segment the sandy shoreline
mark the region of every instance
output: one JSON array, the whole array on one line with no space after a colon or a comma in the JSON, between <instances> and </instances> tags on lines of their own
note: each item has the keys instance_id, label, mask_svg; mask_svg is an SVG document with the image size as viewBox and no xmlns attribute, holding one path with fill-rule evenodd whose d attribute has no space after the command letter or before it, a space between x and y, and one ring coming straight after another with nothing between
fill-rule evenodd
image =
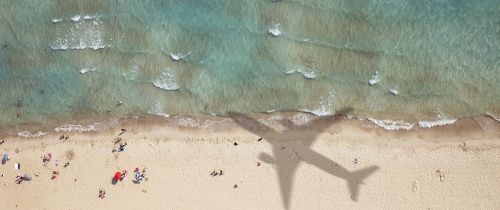
<instances>
[{"instance_id":1,"label":"sandy shoreline","mask_svg":"<svg viewBox=\"0 0 500 210\"><path fill-rule=\"evenodd\" d=\"M336 209L341 208L368 209L494 209L500 207L500 138L498 124L490 124L490 132L477 132L466 129L471 127L466 120L456 124L454 128L443 127L401 132L389 132L382 129L361 126L359 122L341 119L333 124L327 120L315 122L307 130L289 124L290 131L285 132L286 126L270 126L275 131L237 127L229 129L208 128L184 128L138 119L119 124L128 130L121 138L128 143L127 151L112 154L113 142L120 129L112 129L103 132L67 133L70 137L67 141L57 140L61 133L32 138L7 137L4 144L0 145L0 152L8 152L12 158L4 165L0 165L0 202L4 209L281 209ZM148 181L134 185L132 174L124 181L112 186L111 179L115 171L126 169L131 173L135 167L148 167ZM367 173L359 186L357 195L353 195L346 180L360 180L353 172L370 168L375 169ZM33 174L33 181L14 184L16 175L25 173ZM53 154L53 159L47 166L43 166L41 157L49 152ZM223 176L210 176L211 171L219 169L225 171ZM106 190L106 198L98 199L98 191L101 187ZM58 170L61 174L54 180L50 179L52 170ZM14 170L14 162L21 162L21 170ZM65 162L71 163L68 167L62 167ZM59 166L54 166L55 160L59 160Z\"/></svg>"}]
</instances>

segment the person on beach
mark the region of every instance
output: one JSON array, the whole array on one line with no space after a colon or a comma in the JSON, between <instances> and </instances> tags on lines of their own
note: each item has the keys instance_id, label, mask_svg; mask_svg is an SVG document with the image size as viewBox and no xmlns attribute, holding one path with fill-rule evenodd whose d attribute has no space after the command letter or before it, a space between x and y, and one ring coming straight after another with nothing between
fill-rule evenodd
<instances>
[{"instance_id":1,"label":"person on beach","mask_svg":"<svg viewBox=\"0 0 500 210\"><path fill-rule=\"evenodd\" d=\"M126 180L126 178L128 171L126 170L122 170L120 178L120 181L122 181Z\"/></svg>"},{"instance_id":2,"label":"person on beach","mask_svg":"<svg viewBox=\"0 0 500 210\"><path fill-rule=\"evenodd\" d=\"M139 183L143 180L143 176L144 176L141 172L138 167L134 170L134 177L137 183Z\"/></svg>"},{"instance_id":3,"label":"person on beach","mask_svg":"<svg viewBox=\"0 0 500 210\"><path fill-rule=\"evenodd\" d=\"M8 153L4 153L2 157L2 164L5 164L9 159L10 161L10 155L9 157Z\"/></svg>"},{"instance_id":4,"label":"person on beach","mask_svg":"<svg viewBox=\"0 0 500 210\"><path fill-rule=\"evenodd\" d=\"M137 183L141 183L144 178L145 178L146 168L143 169L141 173L141 171L137 166L134 171L134 176L135 180ZM147 179L146 180L147 182Z\"/></svg>"},{"instance_id":5,"label":"person on beach","mask_svg":"<svg viewBox=\"0 0 500 210\"><path fill-rule=\"evenodd\" d=\"M127 130L123 128L122 128L120 133L117 135L120 136L126 132Z\"/></svg>"},{"instance_id":6,"label":"person on beach","mask_svg":"<svg viewBox=\"0 0 500 210\"><path fill-rule=\"evenodd\" d=\"M23 176L16 176L16 180L15 182L16 184L20 184L24 181L29 181L33 178L30 175L26 174Z\"/></svg>"},{"instance_id":7,"label":"person on beach","mask_svg":"<svg viewBox=\"0 0 500 210\"><path fill-rule=\"evenodd\" d=\"M105 198L106 194L105 190L101 189L99 189L99 193L98 197L101 199Z\"/></svg>"},{"instance_id":8,"label":"person on beach","mask_svg":"<svg viewBox=\"0 0 500 210\"><path fill-rule=\"evenodd\" d=\"M42 162L44 166L47 166L48 162L50 162L52 157L52 154L51 153L47 153L49 154L42 156L44 157L40 157L42 158Z\"/></svg>"},{"instance_id":9,"label":"person on beach","mask_svg":"<svg viewBox=\"0 0 500 210\"><path fill-rule=\"evenodd\" d=\"M125 151L127 146L127 143L123 142L122 142L119 147L118 151L121 152Z\"/></svg>"},{"instance_id":10,"label":"person on beach","mask_svg":"<svg viewBox=\"0 0 500 210\"><path fill-rule=\"evenodd\" d=\"M59 171L52 171L52 175L51 178L52 180L56 179L59 174Z\"/></svg>"},{"instance_id":11,"label":"person on beach","mask_svg":"<svg viewBox=\"0 0 500 210\"><path fill-rule=\"evenodd\" d=\"M15 183L18 184L22 183L23 179L23 177L18 175L17 177L16 175L16 178Z\"/></svg>"},{"instance_id":12,"label":"person on beach","mask_svg":"<svg viewBox=\"0 0 500 210\"><path fill-rule=\"evenodd\" d=\"M43 156L42 158L42 162L44 163L49 162L51 161L52 155L53 154L49 153L48 154Z\"/></svg>"}]
</instances>

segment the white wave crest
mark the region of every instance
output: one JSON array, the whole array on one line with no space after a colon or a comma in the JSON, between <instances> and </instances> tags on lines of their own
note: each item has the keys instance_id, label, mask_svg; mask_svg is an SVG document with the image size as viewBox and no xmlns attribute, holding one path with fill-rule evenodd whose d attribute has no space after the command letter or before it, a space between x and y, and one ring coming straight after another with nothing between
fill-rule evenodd
<instances>
[{"instance_id":1,"label":"white wave crest","mask_svg":"<svg viewBox=\"0 0 500 210\"><path fill-rule=\"evenodd\" d=\"M430 121L419 121L418 123L419 127L424 128L431 128L431 127L447 125L455 123L458 120L456 119L438 119L440 120Z\"/></svg>"},{"instance_id":2,"label":"white wave crest","mask_svg":"<svg viewBox=\"0 0 500 210\"><path fill-rule=\"evenodd\" d=\"M92 72L96 70L96 69L93 64L93 62L89 59L87 59L85 63L83 68L80 71L81 74L84 74L88 72Z\"/></svg>"},{"instance_id":3,"label":"white wave crest","mask_svg":"<svg viewBox=\"0 0 500 210\"><path fill-rule=\"evenodd\" d=\"M191 52L186 53L188 54L179 53L175 54L173 53L169 53L169 55L173 61L178 61L182 59L183 59L191 54Z\"/></svg>"},{"instance_id":4,"label":"white wave crest","mask_svg":"<svg viewBox=\"0 0 500 210\"><path fill-rule=\"evenodd\" d=\"M312 64L307 64L303 66L289 66L289 67L285 69L285 74L292 74L296 72L300 73L307 79L313 79L317 77L317 75L316 70L317 72L316 64L314 63Z\"/></svg>"},{"instance_id":5,"label":"white wave crest","mask_svg":"<svg viewBox=\"0 0 500 210\"><path fill-rule=\"evenodd\" d=\"M101 25L102 21L101 21L95 17L90 17L95 20L90 22L86 21L76 22L76 15L72 19L75 23L68 25L64 24L57 27L56 35L55 39L50 46L52 50L65 50L70 49L77 50L89 48L90 49L96 50L105 48L106 46L104 42L104 31Z\"/></svg>"},{"instance_id":6,"label":"white wave crest","mask_svg":"<svg viewBox=\"0 0 500 210\"><path fill-rule=\"evenodd\" d=\"M80 15L76 15L70 18L70 19L75 22L78 22L81 18L81 16Z\"/></svg>"},{"instance_id":7,"label":"white wave crest","mask_svg":"<svg viewBox=\"0 0 500 210\"><path fill-rule=\"evenodd\" d=\"M95 123L86 126L69 124L58 127L54 129L57 132L82 132L97 131L101 129L102 123Z\"/></svg>"},{"instance_id":8,"label":"white wave crest","mask_svg":"<svg viewBox=\"0 0 500 210\"><path fill-rule=\"evenodd\" d=\"M278 29L280 28L278 28L280 24L275 24L268 28L268 33L274 36L275 37L277 37L281 35L283 33Z\"/></svg>"},{"instance_id":9,"label":"white wave crest","mask_svg":"<svg viewBox=\"0 0 500 210\"><path fill-rule=\"evenodd\" d=\"M408 130L412 129L415 125L415 123L410 123L399 120L395 121L391 120L379 120L371 118L368 118L366 119L375 125L385 129L386 130L391 130L389 131L396 130Z\"/></svg>"},{"instance_id":10,"label":"white wave crest","mask_svg":"<svg viewBox=\"0 0 500 210\"><path fill-rule=\"evenodd\" d=\"M96 68L94 67L85 67L81 69L80 72L82 74L84 74L88 72L92 72L96 70Z\"/></svg>"},{"instance_id":11,"label":"white wave crest","mask_svg":"<svg viewBox=\"0 0 500 210\"><path fill-rule=\"evenodd\" d=\"M87 15L86 15L82 18L85 20L92 20L97 18L98 17Z\"/></svg>"},{"instance_id":12,"label":"white wave crest","mask_svg":"<svg viewBox=\"0 0 500 210\"><path fill-rule=\"evenodd\" d=\"M54 18L50 20L54 23L62 22L64 20L60 18Z\"/></svg>"},{"instance_id":13,"label":"white wave crest","mask_svg":"<svg viewBox=\"0 0 500 210\"><path fill-rule=\"evenodd\" d=\"M368 81L371 86L375 85L380 82L381 76L377 70L373 76L372 74L372 78Z\"/></svg>"},{"instance_id":14,"label":"white wave crest","mask_svg":"<svg viewBox=\"0 0 500 210\"><path fill-rule=\"evenodd\" d=\"M166 69L160 74L162 74L161 78L160 78L153 82L153 85L158 88L164 90L170 91L173 90L177 90L180 88L173 75L168 69Z\"/></svg>"},{"instance_id":15,"label":"white wave crest","mask_svg":"<svg viewBox=\"0 0 500 210\"><path fill-rule=\"evenodd\" d=\"M38 131L36 133L32 133L28 131L21 131L23 132L19 132L17 135L22 137L29 138L39 137L47 134L46 132Z\"/></svg>"},{"instance_id":16,"label":"white wave crest","mask_svg":"<svg viewBox=\"0 0 500 210\"><path fill-rule=\"evenodd\" d=\"M399 90L395 87L390 89L389 88L389 92L394 95L399 95Z\"/></svg>"}]
</instances>

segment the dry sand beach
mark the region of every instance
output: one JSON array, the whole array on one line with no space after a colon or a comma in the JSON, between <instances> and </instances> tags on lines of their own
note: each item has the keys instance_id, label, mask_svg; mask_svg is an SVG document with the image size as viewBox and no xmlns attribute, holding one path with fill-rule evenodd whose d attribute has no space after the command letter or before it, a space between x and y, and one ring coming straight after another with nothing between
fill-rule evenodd
<instances>
[{"instance_id":1,"label":"dry sand beach","mask_svg":"<svg viewBox=\"0 0 500 210\"><path fill-rule=\"evenodd\" d=\"M75 133L56 133L33 139L4 137L5 142L0 147L0 151L9 153L11 159L0 167L0 209L351 209L500 209L500 124L491 120L489 133L470 128L472 120L463 120L451 126L401 132L391 132L364 125L355 120L326 118L314 123L309 128L300 128L293 124L273 125L269 128L247 116L233 116L237 123L232 128L186 128L138 119L120 125L128 131L119 136L128 146L124 152L111 152L118 145L113 143L120 132L120 128L99 132ZM146 180L139 184L134 183L133 169L147 167ZM111 184L115 171L129 170L126 180ZM34 179L15 184L16 175L21 175L29 173ZM41 157L50 152L52 157L45 167ZM103 199L98 197L100 188L107 193ZM60 171L55 179L51 179L52 171ZM21 170L13 169L16 162L21 164ZM60 135L70 136L67 140L58 140ZM212 171L223 171L223 175L214 175ZM253 127L247 126L253 123L259 124Z\"/></svg>"}]
</instances>

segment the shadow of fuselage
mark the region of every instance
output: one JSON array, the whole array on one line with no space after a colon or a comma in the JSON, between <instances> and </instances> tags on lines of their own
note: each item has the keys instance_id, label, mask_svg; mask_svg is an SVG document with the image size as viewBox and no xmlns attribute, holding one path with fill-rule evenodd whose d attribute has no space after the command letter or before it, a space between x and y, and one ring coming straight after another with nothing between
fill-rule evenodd
<instances>
[{"instance_id":1,"label":"shadow of fuselage","mask_svg":"<svg viewBox=\"0 0 500 210\"><path fill-rule=\"evenodd\" d=\"M313 129L308 129L302 126L296 126L289 120L283 120L282 125L287 129L281 132L273 129L246 115L230 112L229 116L243 128L265 139L272 147L272 155L265 153L261 153L259 157L262 161L276 166L281 193L283 205L286 210L289 206L295 173L294 173L298 166L303 162L313 165L326 172L334 176L344 179L347 182L352 201L357 201L359 192L359 187L363 180L380 168L377 166L372 166L356 171L350 172L345 168L321 154L311 149L313 143L319 134L325 130L338 120L340 116L335 116L319 118L311 122Z\"/></svg>"}]
</instances>

